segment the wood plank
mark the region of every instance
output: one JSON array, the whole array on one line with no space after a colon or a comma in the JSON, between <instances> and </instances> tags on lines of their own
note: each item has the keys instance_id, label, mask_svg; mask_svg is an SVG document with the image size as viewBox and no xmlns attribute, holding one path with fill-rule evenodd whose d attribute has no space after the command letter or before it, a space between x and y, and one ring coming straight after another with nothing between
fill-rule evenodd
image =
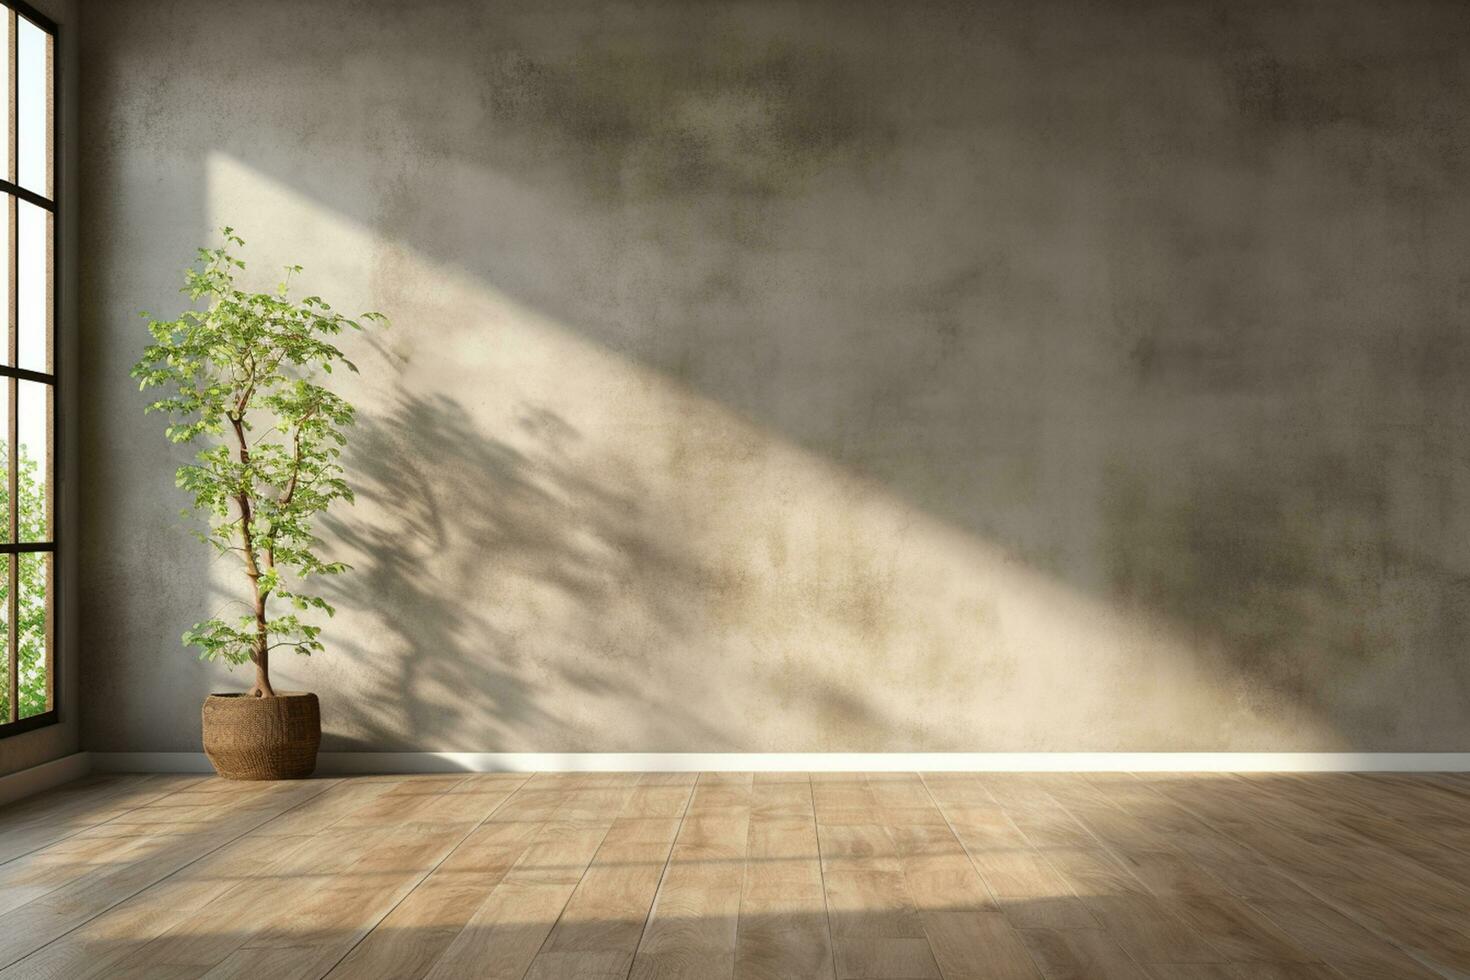
<instances>
[{"instance_id":1,"label":"wood plank","mask_svg":"<svg viewBox=\"0 0 1470 980\"><path fill-rule=\"evenodd\" d=\"M1463 797L1452 796L1413 776L1391 781L1344 773L1286 774L1277 778L1291 798L1301 806L1384 847L1405 856L1462 885L1470 884L1470 806Z\"/></svg>"},{"instance_id":2,"label":"wood plank","mask_svg":"<svg viewBox=\"0 0 1470 980\"><path fill-rule=\"evenodd\" d=\"M485 899L427 974L430 980L457 980L464 977L491 978L521 978L526 974L575 885L533 880L505 880ZM565 835L559 830L554 832L564 846L562 860L576 861L575 849L581 848L589 861L595 849L595 835L590 836L585 832Z\"/></svg>"},{"instance_id":3,"label":"wood plank","mask_svg":"<svg viewBox=\"0 0 1470 980\"><path fill-rule=\"evenodd\" d=\"M386 980L419 980L464 929L473 914L527 850L542 825L532 822L490 822L480 827L394 909L329 975L336 980L346 977Z\"/></svg>"},{"instance_id":4,"label":"wood plank","mask_svg":"<svg viewBox=\"0 0 1470 980\"><path fill-rule=\"evenodd\" d=\"M1189 895L1178 899L1174 906L1188 923L1231 963L1273 963L1278 964L1319 962L1318 957L1307 952L1271 921L1244 903L1229 896Z\"/></svg>"},{"instance_id":5,"label":"wood plank","mask_svg":"<svg viewBox=\"0 0 1470 980\"><path fill-rule=\"evenodd\" d=\"M927 938L916 938L854 936L836 943L835 954L838 977L859 980L924 980L942 977Z\"/></svg>"},{"instance_id":6,"label":"wood plank","mask_svg":"<svg viewBox=\"0 0 1470 980\"><path fill-rule=\"evenodd\" d=\"M1133 980L1143 973L1142 967L1125 952L1110 935L1100 928L1085 929L1021 929L1020 934L1046 980Z\"/></svg>"},{"instance_id":7,"label":"wood plank","mask_svg":"<svg viewBox=\"0 0 1470 980\"><path fill-rule=\"evenodd\" d=\"M583 778L552 778L541 781L549 786L552 795L543 796L536 785L528 812L548 815L529 844L499 884L486 897L425 975L432 980L441 980L472 975L487 978L522 978L527 972L623 808L633 796L636 777L616 779L593 775Z\"/></svg>"},{"instance_id":8,"label":"wood plank","mask_svg":"<svg viewBox=\"0 0 1470 980\"><path fill-rule=\"evenodd\" d=\"M198 806L148 806L143 812L159 814L160 825L147 833L117 864L104 864L40 898L0 916L0 966L7 966L32 952L285 811L328 789L329 781L304 781L295 783L269 784L229 792L205 793L218 799ZM164 798L174 804L189 793L179 792Z\"/></svg>"},{"instance_id":9,"label":"wood plank","mask_svg":"<svg viewBox=\"0 0 1470 980\"><path fill-rule=\"evenodd\" d=\"M810 781L758 781L753 786L744 878L739 909L735 977L739 980L768 980L835 977L812 792Z\"/></svg>"},{"instance_id":10,"label":"wood plank","mask_svg":"<svg viewBox=\"0 0 1470 980\"><path fill-rule=\"evenodd\" d=\"M893 773L871 776L847 793L838 812L839 823L829 827L817 815L825 866L829 908L838 976L941 976L955 980L977 977L1038 978L1034 962L953 828L952 823L924 779L916 774ZM953 799L970 804L962 789Z\"/></svg>"},{"instance_id":11,"label":"wood plank","mask_svg":"<svg viewBox=\"0 0 1470 980\"><path fill-rule=\"evenodd\" d=\"M1470 934L1462 842L1470 783L1456 777L1052 774L607 774L371 778L273 785L108 777L0 820L33 847L0 864L0 954L11 958L0 979L72 980L268 976L288 980L450 977L822 977L1128 977L1213 978L1432 977L1470 973ZM39 834L48 818L61 829Z\"/></svg>"},{"instance_id":12,"label":"wood plank","mask_svg":"<svg viewBox=\"0 0 1470 980\"><path fill-rule=\"evenodd\" d=\"M1068 813L1096 837L1111 856L1184 921L1229 963L1308 963L1318 961L1280 930L1230 893L1224 883L1199 865L1146 818L1136 816L1108 798L1106 782L1076 779L1056 785L1051 794ZM1144 956L1135 951L1135 958L1154 963L1214 962L1213 958L1161 959L1165 953Z\"/></svg>"},{"instance_id":13,"label":"wood plank","mask_svg":"<svg viewBox=\"0 0 1470 980\"><path fill-rule=\"evenodd\" d=\"M1157 980L1343 980L1342 975L1332 968L1318 964L1280 963L1255 963L1221 965L1203 964L1175 964L1151 968L1146 975Z\"/></svg>"},{"instance_id":14,"label":"wood plank","mask_svg":"<svg viewBox=\"0 0 1470 980\"><path fill-rule=\"evenodd\" d=\"M1246 779L1229 781L1151 780L1150 786L1261 853L1321 901L1440 972L1470 972L1470 935L1462 910L1470 904L1459 885L1402 855L1387 851L1356 832L1336 827L1323 834L1320 819L1290 799L1289 792L1279 787L1267 789Z\"/></svg>"},{"instance_id":15,"label":"wood plank","mask_svg":"<svg viewBox=\"0 0 1470 980\"><path fill-rule=\"evenodd\" d=\"M1065 881L1090 914L1130 957L1142 964L1224 963L1229 960L1184 919L1176 899L1156 895L1056 798L1053 791L1070 787L1077 791L1072 800L1090 800L1095 798L1078 777L1039 776L1018 774L986 775L981 781L1014 824L1032 841Z\"/></svg>"},{"instance_id":16,"label":"wood plank","mask_svg":"<svg viewBox=\"0 0 1470 980\"><path fill-rule=\"evenodd\" d=\"M83 818L87 813L114 807L123 794L143 794L144 802L185 785L207 779L205 775L94 773L54 788L0 806L0 833L9 833L38 822L50 823Z\"/></svg>"},{"instance_id":17,"label":"wood plank","mask_svg":"<svg viewBox=\"0 0 1470 980\"><path fill-rule=\"evenodd\" d=\"M615 820L544 945L538 958L549 958L536 969L549 974L551 960L582 970L603 971L618 962L622 976L628 973L681 822L682 815L670 817L622 816ZM649 795L636 792L628 808L644 812ZM678 788L687 806L693 785Z\"/></svg>"},{"instance_id":18,"label":"wood plank","mask_svg":"<svg viewBox=\"0 0 1470 980\"><path fill-rule=\"evenodd\" d=\"M1439 975L1422 966L1392 944L1321 902L1264 902L1254 905L1260 912L1293 938L1295 942L1347 976L1367 980L1385 980L1396 978L1428 980Z\"/></svg>"},{"instance_id":19,"label":"wood plank","mask_svg":"<svg viewBox=\"0 0 1470 980\"><path fill-rule=\"evenodd\" d=\"M254 876L183 918L162 934L120 961L112 970L112 977L141 979L166 972L204 974L219 967L241 948L263 936L270 937L284 928L283 923L314 923L315 904L362 863L380 855L395 856L394 839L404 832L400 822L432 812L454 782L427 784L404 781L346 810L331 825L310 836L304 846L293 847L268 876ZM262 833L254 838L264 857L271 854L276 835Z\"/></svg>"},{"instance_id":20,"label":"wood plank","mask_svg":"<svg viewBox=\"0 0 1470 980\"><path fill-rule=\"evenodd\" d=\"M85 980L116 976L118 964L214 899L251 878L273 874L279 862L310 841L311 837L273 837L269 859L263 858L260 841L243 836L73 930L0 973L0 978L46 978L50 980Z\"/></svg>"},{"instance_id":21,"label":"wood plank","mask_svg":"<svg viewBox=\"0 0 1470 980\"><path fill-rule=\"evenodd\" d=\"M941 977L918 907L909 891L899 848L891 827L884 824L881 805L866 774L824 777L813 781L815 814L836 975L840 978L904 976Z\"/></svg>"},{"instance_id":22,"label":"wood plank","mask_svg":"<svg viewBox=\"0 0 1470 980\"><path fill-rule=\"evenodd\" d=\"M735 968L739 915L749 834L753 777L747 773L701 773L668 862L634 960L630 977L665 980L732 975Z\"/></svg>"},{"instance_id":23,"label":"wood plank","mask_svg":"<svg viewBox=\"0 0 1470 980\"><path fill-rule=\"evenodd\" d=\"M205 780L203 776L167 774L93 776L12 804L0 810L0 866L19 857L62 841Z\"/></svg>"},{"instance_id":24,"label":"wood plank","mask_svg":"<svg viewBox=\"0 0 1470 980\"><path fill-rule=\"evenodd\" d=\"M971 861L964 846L946 824L927 821L897 826L892 831L909 895L913 898L927 939L939 970L946 980L966 980L988 978L1026 980L1040 976L1022 940ZM931 798L929 806L938 812Z\"/></svg>"},{"instance_id":25,"label":"wood plank","mask_svg":"<svg viewBox=\"0 0 1470 980\"><path fill-rule=\"evenodd\" d=\"M1154 792L1146 783L1127 775L1115 779L1093 774L1086 778L1096 786L1101 786L1106 797L1140 821L1145 821L1162 839L1224 885L1228 893L1245 900L1313 901L1311 894L1253 849L1217 830L1186 809ZM1213 893L1206 890L1196 889L1196 893Z\"/></svg>"},{"instance_id":26,"label":"wood plank","mask_svg":"<svg viewBox=\"0 0 1470 980\"><path fill-rule=\"evenodd\" d=\"M620 952L574 951L548 952L542 951L534 961L524 980L627 980L629 957Z\"/></svg>"},{"instance_id":27,"label":"wood plank","mask_svg":"<svg viewBox=\"0 0 1470 980\"><path fill-rule=\"evenodd\" d=\"M271 962L271 980L314 980L326 974L413 889L527 780L523 775L501 774L472 776L430 799L408 821L401 821L363 855L303 901L290 903L241 947L205 975L213 980L249 977L261 971L260 963ZM290 949L295 953L286 963L279 962L271 952Z\"/></svg>"},{"instance_id":28,"label":"wood plank","mask_svg":"<svg viewBox=\"0 0 1470 980\"><path fill-rule=\"evenodd\" d=\"M1012 925L1021 928L1063 929L1098 928L1098 923L1075 896L1060 874L992 799L981 783L961 774L927 774L923 780L981 878Z\"/></svg>"},{"instance_id":29,"label":"wood plank","mask_svg":"<svg viewBox=\"0 0 1470 980\"><path fill-rule=\"evenodd\" d=\"M250 877L209 904L178 921L163 934L136 949L113 967L108 977L120 980L141 980L161 974L203 976L282 915L291 913L386 838L390 831L384 827L371 832L359 827L338 827L307 839L304 846L291 848L285 859L275 865L271 874Z\"/></svg>"},{"instance_id":30,"label":"wood plank","mask_svg":"<svg viewBox=\"0 0 1470 980\"><path fill-rule=\"evenodd\" d=\"M1041 977L1022 939L998 909L985 910L939 911L929 910L922 913L926 937L944 980L988 980L992 978L1036 978Z\"/></svg>"},{"instance_id":31,"label":"wood plank","mask_svg":"<svg viewBox=\"0 0 1470 980\"><path fill-rule=\"evenodd\" d=\"M82 979L115 973L119 962L217 898L251 878L270 876L301 847L311 842L312 834L285 836L274 832L276 822L290 820L297 810L293 809L163 880L41 949L15 966L14 970L22 975ZM347 798L362 804L361 796L351 784L364 785L355 781L331 785L324 793L303 804L303 809L324 799ZM316 828L318 832L328 829L333 821L326 820ZM376 791L380 793L393 784L381 783Z\"/></svg>"}]
</instances>

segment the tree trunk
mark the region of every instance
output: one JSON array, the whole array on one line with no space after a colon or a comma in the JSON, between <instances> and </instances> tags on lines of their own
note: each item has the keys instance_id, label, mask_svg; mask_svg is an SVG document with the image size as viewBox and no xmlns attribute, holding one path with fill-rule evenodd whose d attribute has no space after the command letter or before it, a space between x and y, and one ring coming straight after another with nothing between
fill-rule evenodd
<instances>
[{"instance_id":1,"label":"tree trunk","mask_svg":"<svg viewBox=\"0 0 1470 980\"><path fill-rule=\"evenodd\" d=\"M274 697L275 693L269 679L269 637L267 628L266 597L262 594L259 584L259 571L252 552L247 550L248 562L248 574L254 596L254 611L256 623L256 635L251 658L256 668L256 681L250 692L251 696L266 697ZM247 548L249 539L247 534Z\"/></svg>"},{"instance_id":2,"label":"tree trunk","mask_svg":"<svg viewBox=\"0 0 1470 980\"><path fill-rule=\"evenodd\" d=\"M248 696L257 697L275 697L276 693L271 686L268 674L268 654L257 660L252 656L256 669L256 678L253 686L248 693Z\"/></svg>"},{"instance_id":3,"label":"tree trunk","mask_svg":"<svg viewBox=\"0 0 1470 980\"><path fill-rule=\"evenodd\" d=\"M250 577L254 594L254 601L256 624L256 637L251 659L256 669L255 683L248 694L258 697L272 697L276 696L269 678L269 646L266 615L265 598L260 591L258 583L258 572L252 568Z\"/></svg>"},{"instance_id":4,"label":"tree trunk","mask_svg":"<svg viewBox=\"0 0 1470 980\"><path fill-rule=\"evenodd\" d=\"M251 658L256 668L256 680L249 692L249 696L264 697L276 696L269 679L269 642L267 626L266 599L259 585L260 571L250 528L252 511L249 494L242 488L235 497L240 511L241 535L246 571L251 584L256 624L256 634ZM232 416L231 420L239 445L239 458L242 465L249 467L250 458L242 422L238 416Z\"/></svg>"}]
</instances>

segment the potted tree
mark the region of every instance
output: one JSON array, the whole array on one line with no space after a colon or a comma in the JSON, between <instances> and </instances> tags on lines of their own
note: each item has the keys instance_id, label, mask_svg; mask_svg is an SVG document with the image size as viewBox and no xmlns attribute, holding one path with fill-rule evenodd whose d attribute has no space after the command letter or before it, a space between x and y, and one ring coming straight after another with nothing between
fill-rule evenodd
<instances>
[{"instance_id":1,"label":"potted tree","mask_svg":"<svg viewBox=\"0 0 1470 980\"><path fill-rule=\"evenodd\" d=\"M173 320L158 320L146 313L152 340L132 372L143 390L162 388L166 393L146 408L169 416L166 437L174 443L205 442L191 462L178 468L175 483L192 497L193 509L206 523L195 535L222 555L240 562L243 614L216 616L190 627L182 642L199 649L201 659L254 665L254 681L247 693L210 694L202 711L204 751L221 777L240 779L300 778L314 771L320 736L319 702L314 693L276 691L270 678L270 655L280 649L306 655L323 650L319 628L298 615L311 609L331 616L335 609L322 597L302 591L304 579L344 572L348 566L319 558L312 520L337 500L353 500L339 462L354 407L315 380L339 365L357 369L331 341L346 330L361 330L363 321L384 321L377 312L347 319L318 297L290 298L290 279L301 267L289 267L274 294L238 289L234 275L246 265L230 251L245 243L226 226L223 247L199 250L182 290L196 306Z\"/></svg>"}]
</instances>

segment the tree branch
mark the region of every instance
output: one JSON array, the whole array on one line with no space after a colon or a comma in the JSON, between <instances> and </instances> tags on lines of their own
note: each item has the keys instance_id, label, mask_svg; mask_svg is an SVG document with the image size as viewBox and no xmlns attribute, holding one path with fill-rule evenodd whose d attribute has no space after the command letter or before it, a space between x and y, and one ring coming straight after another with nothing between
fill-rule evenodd
<instances>
[{"instance_id":1,"label":"tree branch","mask_svg":"<svg viewBox=\"0 0 1470 980\"><path fill-rule=\"evenodd\" d=\"M301 428L315 414L318 408L314 408L297 420L292 432L293 454L291 472L286 489L282 496L276 503L276 508L279 512L289 506L296 490L301 468L302 457ZM271 531L268 536L265 551L267 567L275 570L275 549L276 527L273 520Z\"/></svg>"}]
</instances>

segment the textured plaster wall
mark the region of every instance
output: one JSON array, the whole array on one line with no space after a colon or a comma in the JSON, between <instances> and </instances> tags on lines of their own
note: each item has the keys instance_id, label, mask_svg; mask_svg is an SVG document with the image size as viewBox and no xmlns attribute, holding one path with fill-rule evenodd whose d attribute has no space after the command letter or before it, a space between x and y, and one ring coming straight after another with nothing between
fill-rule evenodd
<instances>
[{"instance_id":1,"label":"textured plaster wall","mask_svg":"<svg viewBox=\"0 0 1470 980\"><path fill-rule=\"evenodd\" d=\"M363 376L346 384L363 409L350 464L361 499L325 527L328 549L357 568L337 583L326 656L281 663L279 685L321 691L330 750L1470 750L1470 6L1457 2L860 3L856 2L110 2L90 5L84 40L83 586L87 747L100 750L193 750L202 694L247 680L190 661L177 636L239 592L234 575L191 541L170 473L179 460L126 375L144 337L136 310L175 311L178 266L227 221L248 239L254 274L300 261L306 287L348 308L384 310L394 327L352 343Z\"/></svg>"}]
</instances>

